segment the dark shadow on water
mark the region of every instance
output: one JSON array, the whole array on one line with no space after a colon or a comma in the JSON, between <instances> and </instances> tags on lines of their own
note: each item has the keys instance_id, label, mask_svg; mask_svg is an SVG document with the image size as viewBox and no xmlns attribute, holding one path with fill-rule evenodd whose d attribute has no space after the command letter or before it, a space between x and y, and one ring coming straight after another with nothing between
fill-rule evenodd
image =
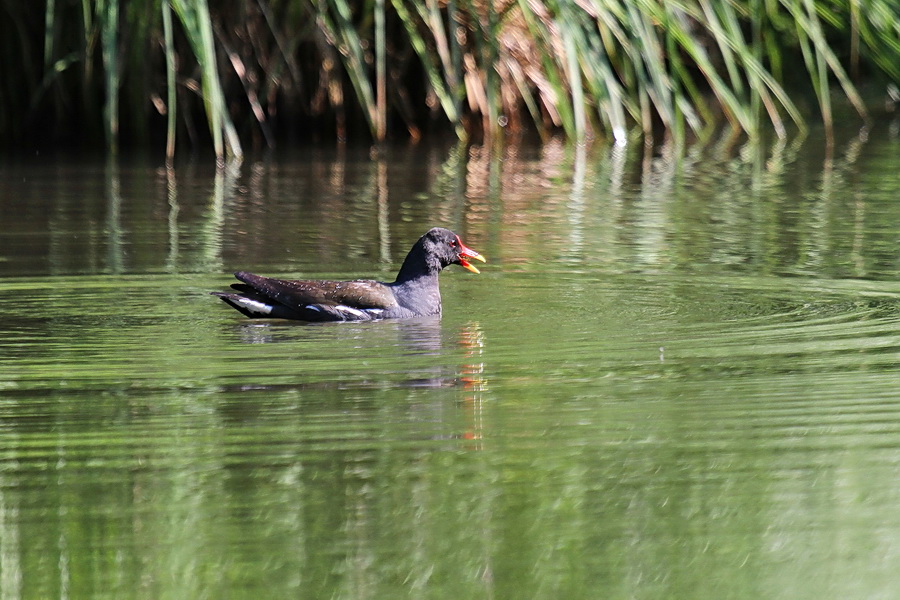
<instances>
[{"instance_id":1,"label":"dark shadow on water","mask_svg":"<svg viewBox=\"0 0 900 600\"><path fill-rule=\"evenodd\" d=\"M240 323L240 337L242 342L252 344L290 342L296 342L304 338L310 341L318 341L323 344L339 344L355 348L363 348L367 345L383 345L387 343L396 347L403 355L439 355L443 347L442 337L443 333L440 317L421 317L423 318L392 321L311 323L299 321L273 320L250 320Z\"/></svg>"},{"instance_id":2,"label":"dark shadow on water","mask_svg":"<svg viewBox=\"0 0 900 600\"><path fill-rule=\"evenodd\" d=\"M310 359L298 356L296 360L296 374L305 381L246 381L221 387L221 391L235 400L222 406L235 420L255 419L285 398L293 398L298 415L318 412L329 413L340 410L359 417L382 410L387 406L402 412L404 421L437 423L440 434L422 434L424 438L479 440L483 437L482 426L483 393L488 387L482 355L486 344L485 335L479 323L470 321L448 332L439 317L412 320L354 323L311 324L285 321L246 321L239 326L239 340L247 344L281 344L320 349L326 362L334 354L334 367L308 377L304 367ZM442 389L451 394L429 395ZM457 433L447 433L448 426Z\"/></svg>"},{"instance_id":3,"label":"dark shadow on water","mask_svg":"<svg viewBox=\"0 0 900 600\"><path fill-rule=\"evenodd\" d=\"M416 319L357 323L313 323L267 320L241 322L239 329L239 340L246 344L300 343L307 349L313 346L320 348L324 360L330 352L339 360L348 360L348 353L357 357L359 362L393 357L389 380L392 386L423 388L468 385L483 372L483 365L463 363L451 374L447 373L446 362L441 357L450 356L460 347L466 359L480 356L484 343L484 335L479 324L471 322L464 324L453 336L449 343L440 317L425 317ZM319 387L336 386L346 388L384 387L386 379L378 376L377 380L339 380L304 384ZM404 365L403 358L436 357L435 361L416 360ZM396 377L405 373L410 376L395 382ZM298 357L298 369L303 362L303 357ZM249 386L257 389L271 386ZM247 385L238 386L245 389Z\"/></svg>"}]
</instances>

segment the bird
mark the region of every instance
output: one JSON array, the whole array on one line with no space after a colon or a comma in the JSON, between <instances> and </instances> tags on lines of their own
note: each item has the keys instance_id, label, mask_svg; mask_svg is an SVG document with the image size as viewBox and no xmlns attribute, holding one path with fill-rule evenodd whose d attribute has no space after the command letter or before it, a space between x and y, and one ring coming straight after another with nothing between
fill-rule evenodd
<instances>
[{"instance_id":1,"label":"bird","mask_svg":"<svg viewBox=\"0 0 900 600\"><path fill-rule=\"evenodd\" d=\"M446 228L435 227L426 232L412 247L405 259L394 282L388 283L370 280L335 281L329 280L289 280L266 277L240 270L233 275L243 283L232 284L233 292L214 291L210 293L248 317L290 319L311 322L344 321L369 321L385 319L400 319L440 315L442 310L438 277L443 268L456 264L476 274L480 272L469 260L487 261L481 254L465 246L457 234Z\"/></svg>"}]
</instances>

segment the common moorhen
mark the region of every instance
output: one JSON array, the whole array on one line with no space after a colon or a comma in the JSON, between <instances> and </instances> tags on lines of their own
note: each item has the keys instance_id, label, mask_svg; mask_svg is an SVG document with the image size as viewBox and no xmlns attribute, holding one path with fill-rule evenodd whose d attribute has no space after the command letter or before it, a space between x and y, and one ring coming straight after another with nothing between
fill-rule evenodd
<instances>
[{"instance_id":1,"label":"common moorhen","mask_svg":"<svg viewBox=\"0 0 900 600\"><path fill-rule=\"evenodd\" d=\"M406 318L441 314L441 300L438 281L438 276L442 269L452 264L457 264L475 273L480 273L467 259L485 261L484 257L464 245L457 234L445 228L432 228L416 242L408 254L394 283L386 283L370 280L340 281L316 280L284 280L264 277L241 271L234 274L243 283L231 285L237 292L211 292L245 315L252 318L281 318L308 321L359 321Z\"/></svg>"}]
</instances>

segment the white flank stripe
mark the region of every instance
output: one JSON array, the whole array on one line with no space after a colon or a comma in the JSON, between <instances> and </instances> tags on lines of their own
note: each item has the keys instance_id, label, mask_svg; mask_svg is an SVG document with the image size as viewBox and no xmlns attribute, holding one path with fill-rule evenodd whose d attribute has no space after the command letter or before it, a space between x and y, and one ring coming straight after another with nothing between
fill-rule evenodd
<instances>
[{"instance_id":1,"label":"white flank stripe","mask_svg":"<svg viewBox=\"0 0 900 600\"><path fill-rule=\"evenodd\" d=\"M272 307L264 303L245 298L243 298L238 302L248 310L255 313L263 314L267 315L272 312Z\"/></svg>"},{"instance_id":2,"label":"white flank stripe","mask_svg":"<svg viewBox=\"0 0 900 600\"><path fill-rule=\"evenodd\" d=\"M361 319L366 318L366 314L362 311L354 308L343 305L336 305L335 309L343 313L351 315Z\"/></svg>"}]
</instances>

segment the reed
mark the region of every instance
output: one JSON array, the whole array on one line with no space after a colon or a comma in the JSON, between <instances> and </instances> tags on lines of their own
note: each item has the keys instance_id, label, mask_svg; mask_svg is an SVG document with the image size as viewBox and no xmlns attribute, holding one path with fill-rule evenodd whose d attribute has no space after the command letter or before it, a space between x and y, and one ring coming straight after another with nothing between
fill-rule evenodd
<instances>
[{"instance_id":1,"label":"reed","mask_svg":"<svg viewBox=\"0 0 900 600\"><path fill-rule=\"evenodd\" d=\"M174 38L171 9L168 2L161 2L165 54L166 60L166 80L167 102L165 111L167 115L166 154L167 160L171 162L174 158L177 129L177 101L176 78L176 55L174 45Z\"/></svg>"},{"instance_id":2,"label":"reed","mask_svg":"<svg viewBox=\"0 0 900 600\"><path fill-rule=\"evenodd\" d=\"M381 140L404 129L415 138L425 127L450 129L462 138L476 133L495 138L508 131L535 130L545 138L560 130L574 141L600 137L622 145L635 136L706 140L723 126L754 139L770 131L782 138L818 119L831 128L837 102L850 105L865 120L869 114L858 84L877 90L900 84L900 4L891 0L812 0L363 0L228 0L210 5L206 0L82 0L78 2L6 3L8 17L0 22L0 137L9 148L27 141L41 145L67 139L79 143L102 139L112 153L119 144L165 143L167 156L174 154L176 139L211 145L219 158L242 155L242 142L272 146L278 139L303 141L356 135Z\"/></svg>"},{"instance_id":3,"label":"reed","mask_svg":"<svg viewBox=\"0 0 900 600\"><path fill-rule=\"evenodd\" d=\"M238 156L242 154L241 145L230 116L226 109L225 93L220 80L218 58L214 44L212 18L205 0L171 0L172 7L179 18L184 28L200 72L201 86L200 91L213 140L215 152L221 163L225 155Z\"/></svg>"}]
</instances>

